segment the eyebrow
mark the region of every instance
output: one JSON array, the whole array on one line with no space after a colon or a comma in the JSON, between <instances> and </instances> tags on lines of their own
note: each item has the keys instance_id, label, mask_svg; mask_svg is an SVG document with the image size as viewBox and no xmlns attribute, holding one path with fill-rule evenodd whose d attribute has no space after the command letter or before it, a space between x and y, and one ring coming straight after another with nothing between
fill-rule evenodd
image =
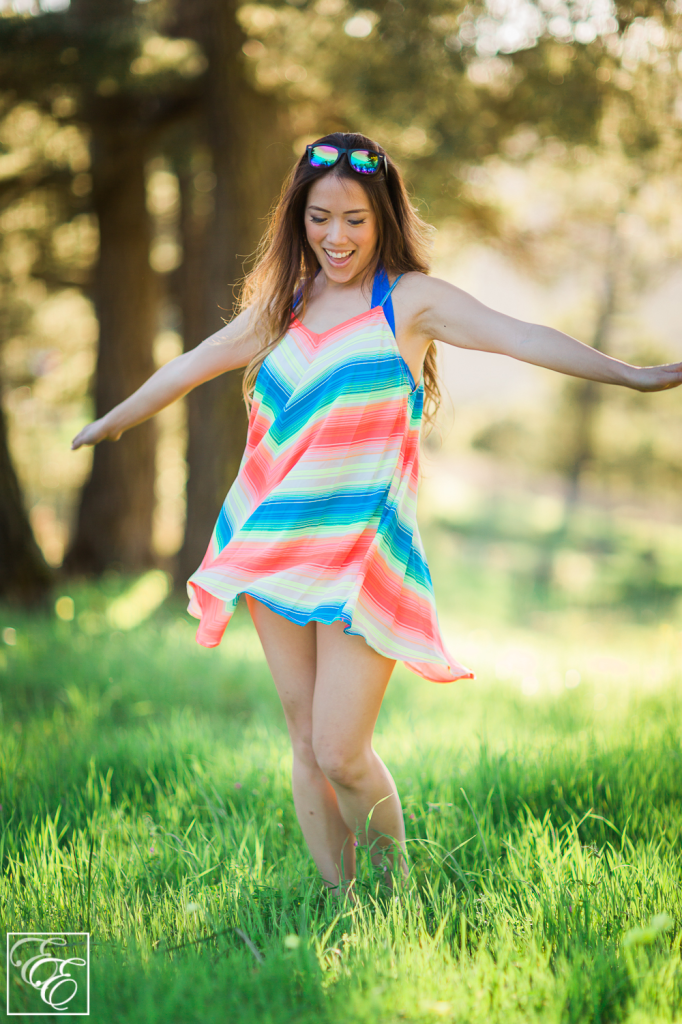
<instances>
[{"instance_id":1,"label":"eyebrow","mask_svg":"<svg viewBox=\"0 0 682 1024\"><path fill-rule=\"evenodd\" d=\"M352 214L354 213L369 212L368 208L360 208L358 209L344 211L344 215ZM307 209L316 210L326 213L332 212L328 210L315 205L311 205Z\"/></svg>"}]
</instances>

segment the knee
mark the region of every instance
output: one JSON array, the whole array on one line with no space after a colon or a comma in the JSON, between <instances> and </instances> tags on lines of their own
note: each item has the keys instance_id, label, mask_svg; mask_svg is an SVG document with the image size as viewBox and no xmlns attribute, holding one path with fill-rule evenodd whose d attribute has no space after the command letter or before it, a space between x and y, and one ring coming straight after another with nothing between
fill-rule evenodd
<instances>
[{"instance_id":1,"label":"knee","mask_svg":"<svg viewBox=\"0 0 682 1024\"><path fill-rule=\"evenodd\" d=\"M347 749L332 741L313 741L313 749L316 760L322 772L331 783L346 789L357 789L367 774L367 760L363 753L356 750Z\"/></svg>"},{"instance_id":2,"label":"knee","mask_svg":"<svg viewBox=\"0 0 682 1024\"><path fill-rule=\"evenodd\" d=\"M312 741L312 736L308 733L303 732L292 736L292 746L294 759L307 769L318 769L319 767L317 763Z\"/></svg>"},{"instance_id":3,"label":"knee","mask_svg":"<svg viewBox=\"0 0 682 1024\"><path fill-rule=\"evenodd\" d=\"M288 705L285 709L285 716L293 753L294 761L311 770L316 767L315 756L313 749L313 738L312 725L309 714L305 708Z\"/></svg>"}]
</instances>

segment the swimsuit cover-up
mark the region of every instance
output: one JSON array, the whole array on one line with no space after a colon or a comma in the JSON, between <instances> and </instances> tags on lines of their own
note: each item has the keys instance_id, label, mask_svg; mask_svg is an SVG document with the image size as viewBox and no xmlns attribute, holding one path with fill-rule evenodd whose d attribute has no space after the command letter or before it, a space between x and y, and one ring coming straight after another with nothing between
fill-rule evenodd
<instances>
[{"instance_id":1,"label":"swimsuit cover-up","mask_svg":"<svg viewBox=\"0 0 682 1024\"><path fill-rule=\"evenodd\" d=\"M422 677L440 683L474 676L451 656L441 639L431 579L416 521L419 445L424 393L422 379L416 385L396 343L388 277L381 268L374 280L372 308L317 336L293 316L289 331L265 359L257 376L246 447L237 478L227 494L201 567L188 580L189 612L201 620L195 639L207 648L218 645L241 594L249 594L294 623L343 621L346 633L362 636L370 647L388 658L400 660Z\"/></svg>"}]
</instances>

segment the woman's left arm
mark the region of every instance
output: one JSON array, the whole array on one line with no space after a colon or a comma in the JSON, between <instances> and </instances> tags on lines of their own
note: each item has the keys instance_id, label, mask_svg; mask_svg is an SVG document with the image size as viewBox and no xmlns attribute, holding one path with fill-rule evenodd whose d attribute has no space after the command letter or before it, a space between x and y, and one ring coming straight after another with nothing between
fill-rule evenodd
<instances>
[{"instance_id":1,"label":"woman's left arm","mask_svg":"<svg viewBox=\"0 0 682 1024\"><path fill-rule=\"evenodd\" d=\"M606 383L621 385L645 392L673 388L682 384L682 363L645 367L636 367L607 355L556 329L519 320L491 309L461 289L437 278L422 278L420 292L422 310L417 318L420 333L454 346L503 354L566 374Z\"/></svg>"}]
</instances>

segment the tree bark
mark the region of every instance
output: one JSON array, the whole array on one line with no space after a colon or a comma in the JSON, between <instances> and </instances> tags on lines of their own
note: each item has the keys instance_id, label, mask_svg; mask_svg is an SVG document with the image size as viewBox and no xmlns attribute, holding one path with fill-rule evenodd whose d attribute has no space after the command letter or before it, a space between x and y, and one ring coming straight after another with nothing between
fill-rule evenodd
<instances>
[{"instance_id":1,"label":"tree bark","mask_svg":"<svg viewBox=\"0 0 682 1024\"><path fill-rule=\"evenodd\" d=\"M94 122L92 151L93 197L100 230L100 253L95 275L95 303L100 329L95 391L95 416L101 417L143 383L154 371L152 346L157 324L157 283L149 262L151 224L146 205L145 169L146 145L137 125L135 105ZM154 562L151 544L154 490L155 425L150 421L123 435L117 443L105 442L95 447L92 471L82 493L75 535L64 565L70 572L99 573L109 566L136 571Z\"/></svg>"},{"instance_id":2,"label":"tree bark","mask_svg":"<svg viewBox=\"0 0 682 1024\"><path fill-rule=\"evenodd\" d=\"M0 513L0 600L27 606L43 603L52 585L52 574L34 538L23 503L19 486L8 448L6 423L3 410L0 405Z\"/></svg>"},{"instance_id":3,"label":"tree bark","mask_svg":"<svg viewBox=\"0 0 682 1024\"><path fill-rule=\"evenodd\" d=\"M206 138L211 148L216 185L213 192L214 210L203 238L192 225L191 192L187 182L183 191L184 264L183 311L186 350L216 331L233 313L236 286L244 274L244 260L253 252L265 226L265 216L279 186L289 153L283 141L275 99L257 94L245 79L241 49L245 38L236 20L236 0L205 0L202 19L194 21L193 28L209 58L206 117ZM223 499L238 470L245 443L247 420L241 389L240 371L221 376L191 393L188 399L188 452L187 517L184 543L178 558L178 586L198 567L206 549Z\"/></svg>"}]
</instances>

